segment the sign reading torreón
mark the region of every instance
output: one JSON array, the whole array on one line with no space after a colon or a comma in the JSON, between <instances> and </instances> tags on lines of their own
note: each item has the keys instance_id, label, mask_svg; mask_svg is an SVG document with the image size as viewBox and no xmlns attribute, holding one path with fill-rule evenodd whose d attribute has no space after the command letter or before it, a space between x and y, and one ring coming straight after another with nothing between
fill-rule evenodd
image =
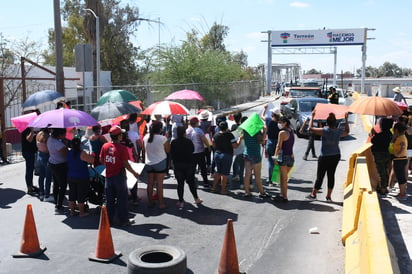
<instances>
[{"instance_id":1,"label":"sign reading torre\u00f3n","mask_svg":"<svg viewBox=\"0 0 412 274\"><path fill-rule=\"evenodd\" d=\"M337 29L315 30L303 30L281 31L271 31L271 47L310 46L327 46L350 45L364 45L365 41L365 29Z\"/></svg>"}]
</instances>

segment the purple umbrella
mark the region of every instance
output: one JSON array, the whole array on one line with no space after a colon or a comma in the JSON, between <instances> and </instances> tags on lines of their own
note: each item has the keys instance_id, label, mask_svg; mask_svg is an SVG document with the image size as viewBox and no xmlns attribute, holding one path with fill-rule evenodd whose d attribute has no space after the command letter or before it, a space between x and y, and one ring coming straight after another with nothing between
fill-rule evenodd
<instances>
[{"instance_id":1,"label":"purple umbrella","mask_svg":"<svg viewBox=\"0 0 412 274\"><path fill-rule=\"evenodd\" d=\"M71 128L85 126L91 126L98 125L98 122L91 116L87 113L79 110L71 109L60 108L60 109L48 111L41 114L29 123L28 127L43 128L49 127L50 128Z\"/></svg>"}]
</instances>

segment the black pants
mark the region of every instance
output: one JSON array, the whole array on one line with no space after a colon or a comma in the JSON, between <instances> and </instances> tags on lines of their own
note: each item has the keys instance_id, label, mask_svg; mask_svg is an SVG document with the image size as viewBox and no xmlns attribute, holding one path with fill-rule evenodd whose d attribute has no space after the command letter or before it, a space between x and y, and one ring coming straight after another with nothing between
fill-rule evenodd
<instances>
[{"instance_id":1,"label":"black pants","mask_svg":"<svg viewBox=\"0 0 412 274\"><path fill-rule=\"evenodd\" d=\"M309 152L312 151L312 156L316 157L314 142L315 138L314 134L310 133L309 138L308 136L308 141L307 148L305 154L305 156L308 156Z\"/></svg>"},{"instance_id":2,"label":"black pants","mask_svg":"<svg viewBox=\"0 0 412 274\"><path fill-rule=\"evenodd\" d=\"M53 181L53 194L57 208L61 208L63 204L64 199L67 187L67 163L57 164L53 164L49 163L49 167L52 173Z\"/></svg>"},{"instance_id":3,"label":"black pants","mask_svg":"<svg viewBox=\"0 0 412 274\"><path fill-rule=\"evenodd\" d=\"M193 155L195 159L195 165L193 165L193 172L195 172L197 166L199 166L201 173L202 179L203 177L203 182L204 184L208 184L207 171L205 156L205 153L203 152L199 152L201 153L197 153L193 154Z\"/></svg>"},{"instance_id":4,"label":"black pants","mask_svg":"<svg viewBox=\"0 0 412 274\"><path fill-rule=\"evenodd\" d=\"M184 201L183 197L184 193L184 182L186 181L193 196L195 200L196 199L198 198L194 172L193 164L191 163L174 163L174 173L178 184L177 189L178 197L180 202Z\"/></svg>"},{"instance_id":5,"label":"black pants","mask_svg":"<svg viewBox=\"0 0 412 274\"><path fill-rule=\"evenodd\" d=\"M333 189L334 187L335 179L334 175L338 164L340 160L341 156L339 153L338 155L326 156L321 156L318 158L317 175L314 188L318 190L321 188L325 174L327 174L328 185L328 189Z\"/></svg>"}]
</instances>

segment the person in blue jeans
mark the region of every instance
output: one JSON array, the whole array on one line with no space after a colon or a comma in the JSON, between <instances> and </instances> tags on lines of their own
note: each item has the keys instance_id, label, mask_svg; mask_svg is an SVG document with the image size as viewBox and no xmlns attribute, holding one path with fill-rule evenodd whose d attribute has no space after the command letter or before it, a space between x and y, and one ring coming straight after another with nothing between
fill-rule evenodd
<instances>
[{"instance_id":1,"label":"person in blue jeans","mask_svg":"<svg viewBox=\"0 0 412 274\"><path fill-rule=\"evenodd\" d=\"M39 170L40 172L38 180L39 188L39 198L42 202L45 199L50 202L50 191L52 175L50 170L48 166L49 157L50 157L49 151L47 147L47 141L49 137L49 129L44 127L36 136L36 143L38 151L37 156L37 160L39 164Z\"/></svg>"}]
</instances>

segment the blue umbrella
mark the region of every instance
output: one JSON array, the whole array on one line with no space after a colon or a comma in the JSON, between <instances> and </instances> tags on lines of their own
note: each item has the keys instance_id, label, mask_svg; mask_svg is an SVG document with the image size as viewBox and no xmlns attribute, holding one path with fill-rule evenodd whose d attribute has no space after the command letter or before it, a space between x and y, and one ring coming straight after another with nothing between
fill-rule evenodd
<instances>
[{"instance_id":1,"label":"blue umbrella","mask_svg":"<svg viewBox=\"0 0 412 274\"><path fill-rule=\"evenodd\" d=\"M29 96L23 105L23 111L34 110L38 109L43 106L58 102L64 100L65 98L62 94L56 91L52 90L42 90L44 91L39 91Z\"/></svg>"}]
</instances>

